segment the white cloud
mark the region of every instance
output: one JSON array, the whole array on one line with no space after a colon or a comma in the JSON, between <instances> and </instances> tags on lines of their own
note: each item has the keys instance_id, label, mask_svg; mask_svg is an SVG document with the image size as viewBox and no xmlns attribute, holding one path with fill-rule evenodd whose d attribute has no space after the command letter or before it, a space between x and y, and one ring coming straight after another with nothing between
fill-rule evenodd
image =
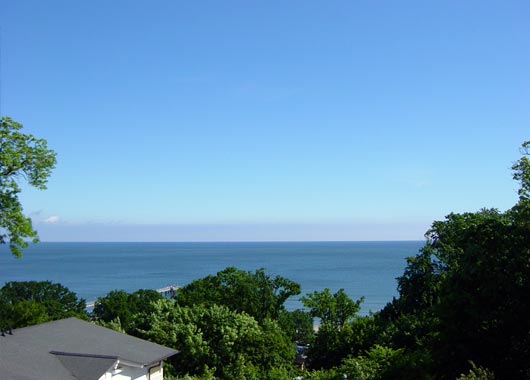
<instances>
[{"instance_id":1,"label":"white cloud","mask_svg":"<svg viewBox=\"0 0 530 380\"><path fill-rule=\"evenodd\" d=\"M48 224L52 224L56 223L60 221L60 217L56 215L52 216L51 216L44 220L44 222Z\"/></svg>"}]
</instances>

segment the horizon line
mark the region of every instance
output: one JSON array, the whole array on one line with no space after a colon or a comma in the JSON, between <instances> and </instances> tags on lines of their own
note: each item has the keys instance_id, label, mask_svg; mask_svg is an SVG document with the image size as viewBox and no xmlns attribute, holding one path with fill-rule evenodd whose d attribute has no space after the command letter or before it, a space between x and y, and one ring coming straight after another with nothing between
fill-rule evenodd
<instances>
[{"instance_id":1,"label":"horizon line","mask_svg":"<svg viewBox=\"0 0 530 380\"><path fill-rule=\"evenodd\" d=\"M200 240L186 240L164 241L147 240L139 241L86 241L81 240L77 241L47 240L42 240L38 243L170 243L168 244L175 243L329 243L364 242L422 242L426 239L382 239L380 240L214 240L210 241ZM32 245L39 244L37 243Z\"/></svg>"}]
</instances>

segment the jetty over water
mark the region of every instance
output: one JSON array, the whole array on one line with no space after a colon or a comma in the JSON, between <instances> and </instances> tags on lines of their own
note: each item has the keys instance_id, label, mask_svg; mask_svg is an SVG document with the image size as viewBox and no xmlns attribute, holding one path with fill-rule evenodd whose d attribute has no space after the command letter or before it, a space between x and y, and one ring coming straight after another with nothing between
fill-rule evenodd
<instances>
[{"instance_id":1,"label":"jetty over water","mask_svg":"<svg viewBox=\"0 0 530 380\"><path fill-rule=\"evenodd\" d=\"M162 288L156 289L157 292L166 297L174 295L175 293L180 287L176 285L169 285L167 286Z\"/></svg>"},{"instance_id":2,"label":"jetty over water","mask_svg":"<svg viewBox=\"0 0 530 380\"><path fill-rule=\"evenodd\" d=\"M165 297L169 297L175 294L175 293L180 287L176 285L168 285L166 286L155 290L163 296ZM86 303L86 309L90 309L94 308L95 304L96 301L91 301Z\"/></svg>"}]
</instances>

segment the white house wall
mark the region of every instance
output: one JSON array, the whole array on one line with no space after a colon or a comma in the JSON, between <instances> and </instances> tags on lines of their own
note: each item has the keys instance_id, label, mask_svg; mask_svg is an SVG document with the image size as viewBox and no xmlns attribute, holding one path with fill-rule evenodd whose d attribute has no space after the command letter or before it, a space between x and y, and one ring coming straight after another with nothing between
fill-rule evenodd
<instances>
[{"instance_id":1,"label":"white house wall","mask_svg":"<svg viewBox=\"0 0 530 380\"><path fill-rule=\"evenodd\" d=\"M125 366L121 367L121 372L113 375L111 371L108 372L102 376L99 380L163 380L163 371L162 366L155 366L155 368L150 370L153 375L149 376L149 370L154 367L136 368Z\"/></svg>"}]
</instances>

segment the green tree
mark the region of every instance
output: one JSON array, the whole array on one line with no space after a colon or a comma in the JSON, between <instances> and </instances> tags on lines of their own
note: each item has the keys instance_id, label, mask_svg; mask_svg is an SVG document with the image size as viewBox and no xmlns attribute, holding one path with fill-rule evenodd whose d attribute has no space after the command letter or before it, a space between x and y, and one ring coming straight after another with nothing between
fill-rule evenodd
<instances>
[{"instance_id":1,"label":"green tree","mask_svg":"<svg viewBox=\"0 0 530 380\"><path fill-rule=\"evenodd\" d=\"M431 231L431 244L434 254L445 263L440 292L440 302L434 307L439 319L439 334L432 350L436 355L439 366L448 372L447 378L454 378L467 367L467 361L471 360L481 366L492 369L501 379L530 379L530 302L527 297L530 292L530 229L526 220L519 220L521 213L513 209L501 214L496 210L483 210L477 213L451 214L442 222L435 222Z\"/></svg>"},{"instance_id":2,"label":"green tree","mask_svg":"<svg viewBox=\"0 0 530 380\"><path fill-rule=\"evenodd\" d=\"M46 307L41 303L31 300L24 300L7 307L6 311L8 315L2 318L7 325L3 327L4 329L8 327L13 328L17 328L35 325L46 322L51 320L50 316L47 314Z\"/></svg>"},{"instance_id":3,"label":"green tree","mask_svg":"<svg viewBox=\"0 0 530 380\"><path fill-rule=\"evenodd\" d=\"M222 305L196 305L192 307L183 307L171 300L164 299L154 302L152 312L136 314L135 322L139 326L144 326L148 329L137 328L134 335L180 350L180 354L169 359L178 375L183 376L187 374L200 377L207 377L213 374L220 378L235 379L256 378L271 371L290 366L294 356L294 347L274 320L264 320L261 325L250 315L233 311Z\"/></svg>"},{"instance_id":4,"label":"green tree","mask_svg":"<svg viewBox=\"0 0 530 380\"><path fill-rule=\"evenodd\" d=\"M440 291L444 270L444 263L432 255L432 248L426 244L417 256L407 258L407 265L403 275L398 278L398 289L400 296L389 303L376 316L376 322L380 326L379 335L379 341L383 344L392 344L397 347L402 347L411 350L422 350L430 346L438 331L439 319L435 309L440 300Z\"/></svg>"},{"instance_id":5,"label":"green tree","mask_svg":"<svg viewBox=\"0 0 530 380\"><path fill-rule=\"evenodd\" d=\"M388 375L398 358L402 356L403 353L401 349L397 350L382 346L376 345L367 351L366 355L353 358L349 358L345 359L340 367L339 372L346 374L350 378L360 380L375 380L392 379Z\"/></svg>"},{"instance_id":6,"label":"green tree","mask_svg":"<svg viewBox=\"0 0 530 380\"><path fill-rule=\"evenodd\" d=\"M328 369L339 365L343 359L349 355L356 354L366 343L359 338L366 334L364 327L369 327L357 315L363 299L354 301L346 295L343 288L332 294L327 288L320 292L316 291L301 298L302 303L308 309L311 316L318 319L320 324L313 343L308 352L308 363L311 368L317 369L324 368Z\"/></svg>"},{"instance_id":7,"label":"green tree","mask_svg":"<svg viewBox=\"0 0 530 380\"><path fill-rule=\"evenodd\" d=\"M85 299L78 299L76 294L60 284L47 281L26 281L24 282L7 282L0 290L0 320L5 325L16 327L22 327L46 321L55 320L74 316L82 318L86 318L85 308L86 304Z\"/></svg>"},{"instance_id":8,"label":"green tree","mask_svg":"<svg viewBox=\"0 0 530 380\"><path fill-rule=\"evenodd\" d=\"M244 271L233 267L229 267L219 272L215 276L211 275L195 281L178 290L176 297L177 302L182 306L191 306L196 304L211 305L223 305L236 312L245 312L260 322L266 319L278 319L280 312L285 309L284 304L289 297L300 294L300 285L290 280L280 276L273 277L265 273L264 269L259 269L254 272Z\"/></svg>"},{"instance_id":9,"label":"green tree","mask_svg":"<svg viewBox=\"0 0 530 380\"><path fill-rule=\"evenodd\" d=\"M346 323L354 318L360 309L360 306L364 299L364 298L354 301L348 297L343 288L332 294L328 288L325 288L322 292L315 291L301 298L301 300L305 307L310 309L310 314L314 317L320 319L321 324L329 324L335 327L339 328L343 327Z\"/></svg>"},{"instance_id":10,"label":"green tree","mask_svg":"<svg viewBox=\"0 0 530 380\"><path fill-rule=\"evenodd\" d=\"M133 317L139 312L148 313L153 310L153 303L163 298L156 290L141 289L131 293L120 290L113 290L103 297L99 297L95 303L94 308L91 314L92 318L104 325L115 329L122 330L128 333L131 331L131 324Z\"/></svg>"},{"instance_id":11,"label":"green tree","mask_svg":"<svg viewBox=\"0 0 530 380\"><path fill-rule=\"evenodd\" d=\"M410 349L423 350L428 349L432 354L434 372L437 378L454 379L469 369L469 361L494 372L498 379L530 379L530 297L530 192L530 161L527 156L530 142L524 142L522 149L523 157L513 165L514 179L520 182L519 200L515 206L505 212L492 209L484 209L474 213L450 214L442 221L435 221L427 234L427 243L417 256L408 260L408 264L404 274L399 280L400 297L387 306L380 314L381 320L388 322L386 331L392 331L393 343Z\"/></svg>"},{"instance_id":12,"label":"green tree","mask_svg":"<svg viewBox=\"0 0 530 380\"><path fill-rule=\"evenodd\" d=\"M481 367L477 367L472 361L471 364L471 368L468 373L460 375L457 380L495 380L495 378L494 373L487 369Z\"/></svg>"},{"instance_id":13,"label":"green tree","mask_svg":"<svg viewBox=\"0 0 530 380\"><path fill-rule=\"evenodd\" d=\"M297 310L289 311L285 310L281 312L278 318L278 322L282 328L290 337L291 341L302 342L306 344L312 343L315 335L314 328L314 320L310 313L304 310L296 309Z\"/></svg>"},{"instance_id":14,"label":"green tree","mask_svg":"<svg viewBox=\"0 0 530 380\"><path fill-rule=\"evenodd\" d=\"M31 135L22 133L22 125L7 117L0 117L0 244L8 244L13 256L20 257L23 249L28 246L28 241L38 242L37 232L33 228L31 219L23 215L23 209L18 197L21 190L19 183L21 179L25 180L28 184L39 189L46 189L47 180L56 163L56 153L48 149L46 140L38 139Z\"/></svg>"},{"instance_id":15,"label":"green tree","mask_svg":"<svg viewBox=\"0 0 530 380\"><path fill-rule=\"evenodd\" d=\"M520 185L518 192L520 198L520 202L526 201L530 199L530 159L526 156L530 156L530 141L527 141L522 144L520 152L523 156L511 167L514 172L513 177Z\"/></svg>"}]
</instances>

